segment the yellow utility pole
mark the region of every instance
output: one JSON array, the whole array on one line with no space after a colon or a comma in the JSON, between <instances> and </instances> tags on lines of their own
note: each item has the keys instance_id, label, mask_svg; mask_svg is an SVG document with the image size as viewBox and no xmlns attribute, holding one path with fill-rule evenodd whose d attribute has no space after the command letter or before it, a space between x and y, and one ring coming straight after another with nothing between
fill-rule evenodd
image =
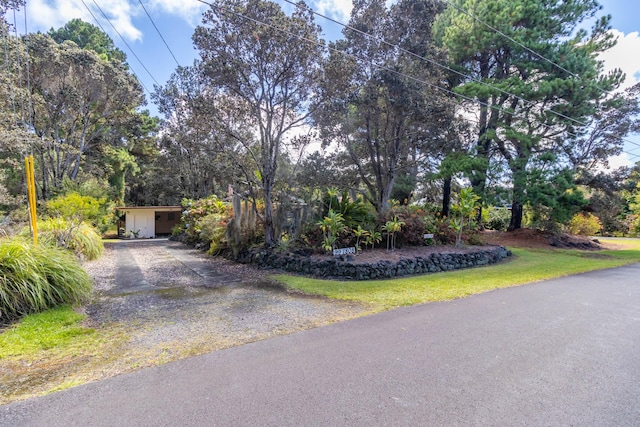
<instances>
[{"instance_id":1,"label":"yellow utility pole","mask_svg":"<svg viewBox=\"0 0 640 427\"><path fill-rule=\"evenodd\" d=\"M34 244L38 244L37 228L36 205L36 188L35 183L34 160L32 155L28 157L25 157L26 175L27 186L28 194L28 203L30 218L30 222L31 228Z\"/></svg>"}]
</instances>

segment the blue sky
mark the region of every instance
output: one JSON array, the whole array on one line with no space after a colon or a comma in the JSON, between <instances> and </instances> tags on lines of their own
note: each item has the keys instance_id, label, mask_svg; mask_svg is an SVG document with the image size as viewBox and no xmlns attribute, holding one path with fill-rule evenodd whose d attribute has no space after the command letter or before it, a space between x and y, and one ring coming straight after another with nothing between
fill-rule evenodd
<instances>
[{"instance_id":1,"label":"blue sky","mask_svg":"<svg viewBox=\"0 0 640 427\"><path fill-rule=\"evenodd\" d=\"M191 40L194 28L201 22L201 14L208 7L195 0L94 0L27 0L27 25L29 31L48 31L51 27L59 28L71 19L80 18L95 25L96 21L88 11L89 8L117 46L127 54L129 64L148 90L153 91L154 83L164 84L176 67L176 63L140 4L142 2L181 65L190 65L197 56ZM602 14L611 14L614 31L619 41L617 46L603 58L609 68L622 68L627 75L627 86L640 80L640 2L636 0L599 0L603 7ZM307 0L307 4L315 10L343 22L347 22L351 6L351 0ZM627 138L639 145L627 143L624 150L633 156L624 154L613 162L622 164L640 160L640 137L636 135ZM337 28L328 26L328 22L318 17L316 22L322 26L329 39L336 37ZM24 16L21 10L17 15L19 31L24 32ZM103 18L96 4L100 7L120 34L116 33L107 20ZM148 107L154 115L158 111L149 101ZM150 72L151 76L134 57L138 57ZM290 10L291 6L280 0L285 10ZM135 56L125 44L125 40L135 53ZM13 22L13 14L7 19Z\"/></svg>"}]
</instances>

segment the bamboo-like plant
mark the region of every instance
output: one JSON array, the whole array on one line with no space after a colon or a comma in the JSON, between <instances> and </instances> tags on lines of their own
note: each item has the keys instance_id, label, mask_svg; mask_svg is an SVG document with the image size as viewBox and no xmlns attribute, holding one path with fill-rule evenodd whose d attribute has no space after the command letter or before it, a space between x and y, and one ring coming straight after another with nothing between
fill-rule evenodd
<instances>
[{"instance_id":1,"label":"bamboo-like plant","mask_svg":"<svg viewBox=\"0 0 640 427\"><path fill-rule=\"evenodd\" d=\"M365 239L369 236L369 231L362 228L361 225L358 225L357 228L352 230L352 231L356 237L356 242L355 246L357 251L361 250L360 243L363 238Z\"/></svg>"},{"instance_id":2,"label":"bamboo-like plant","mask_svg":"<svg viewBox=\"0 0 640 427\"><path fill-rule=\"evenodd\" d=\"M387 235L387 250L395 250L396 237L396 233L400 231L402 227L406 222L399 220L397 216L394 216L393 220L387 221L383 227L383 231L386 231Z\"/></svg>"},{"instance_id":3,"label":"bamboo-like plant","mask_svg":"<svg viewBox=\"0 0 640 427\"><path fill-rule=\"evenodd\" d=\"M456 237L456 246L461 246L462 234L465 228L471 230L473 223L473 219L480 197L474 194L472 188L464 188L460 190L458 202L454 205L457 215L453 220L451 224L457 234Z\"/></svg>"},{"instance_id":4,"label":"bamboo-like plant","mask_svg":"<svg viewBox=\"0 0 640 427\"><path fill-rule=\"evenodd\" d=\"M376 231L375 229L371 229L373 230L368 230L368 234L365 239L364 244L367 245L371 245L371 249L373 250L376 243L378 243L382 241L382 235L380 231Z\"/></svg>"},{"instance_id":5,"label":"bamboo-like plant","mask_svg":"<svg viewBox=\"0 0 640 427\"><path fill-rule=\"evenodd\" d=\"M318 222L317 224L323 232L324 237L323 248L328 251L334 251L339 234L345 230L346 228L342 214L336 212L330 209L327 216L324 217L323 220Z\"/></svg>"}]
</instances>

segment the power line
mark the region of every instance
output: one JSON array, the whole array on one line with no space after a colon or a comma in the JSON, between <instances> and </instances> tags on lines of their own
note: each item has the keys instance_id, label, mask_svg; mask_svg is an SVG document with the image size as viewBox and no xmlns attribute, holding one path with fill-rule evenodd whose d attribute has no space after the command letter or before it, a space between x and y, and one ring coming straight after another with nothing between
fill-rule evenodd
<instances>
[{"instance_id":1,"label":"power line","mask_svg":"<svg viewBox=\"0 0 640 427\"><path fill-rule=\"evenodd\" d=\"M321 47L358 60L364 59L344 51L342 51L309 38L301 36L268 23L245 15L234 11L226 6L219 6L219 10L223 9L236 16L259 25L264 25L288 35ZM481 105L486 106L487 108L496 110L516 117L514 112L506 110L501 107L479 101L429 82L420 79L403 73L382 65L376 65L376 67L406 78L426 85L472 102L477 102ZM212 4L204 0L195 0L214 8ZM566 131L567 135L577 137L580 135ZM551 126L544 123L540 123L541 126L551 129ZM631 141L627 141L639 147L640 144ZM620 150L629 155L635 156L635 154Z\"/></svg>"},{"instance_id":2,"label":"power line","mask_svg":"<svg viewBox=\"0 0 640 427\"><path fill-rule=\"evenodd\" d=\"M549 59L538 53L499 30L477 17L465 10L448 0L442 0L447 4L451 6L475 20L488 28L492 31L500 35L510 41L518 45L527 51L531 53L541 59L553 65L572 76L581 80L583 79L580 76L575 74L569 70L561 66Z\"/></svg>"},{"instance_id":3,"label":"power line","mask_svg":"<svg viewBox=\"0 0 640 427\"><path fill-rule=\"evenodd\" d=\"M390 47L398 50L418 59L425 61L446 70L481 84L532 106L537 106L534 102L483 81L472 76L459 71L430 58L419 55L400 46L368 33L329 17L312 9L311 7L305 5L306 10L329 21L365 36L377 42L382 43ZM579 120L558 112L552 109L543 110L549 112L559 117L569 120L582 126L587 128L587 124ZM513 42L518 44L529 51L555 65L558 65L540 55L513 39L487 24L484 24L496 31ZM567 70L562 67L558 66L573 76L582 81L581 77ZM620 137L621 140L640 147L640 144ZM300 5L290 0L281 0L299 8ZM597 88L603 93L603 89ZM478 18L472 17L480 22Z\"/></svg>"},{"instance_id":4,"label":"power line","mask_svg":"<svg viewBox=\"0 0 640 427\"><path fill-rule=\"evenodd\" d=\"M90 14L93 18L96 23L105 34L107 34L106 30L104 28L100 22L93 13L92 11L85 2L84 0L80 0ZM143 82L135 72L132 68L131 71L143 88L148 94L152 94L151 93Z\"/></svg>"},{"instance_id":5,"label":"power line","mask_svg":"<svg viewBox=\"0 0 640 427\"><path fill-rule=\"evenodd\" d=\"M91 0L116 33L131 52L141 65L148 74L156 84L156 85L161 86L158 82L148 69L140 59L135 52L126 41L119 32L116 28L111 21L100 7L95 0ZM84 4L84 0L83 1Z\"/></svg>"},{"instance_id":6,"label":"power line","mask_svg":"<svg viewBox=\"0 0 640 427\"><path fill-rule=\"evenodd\" d=\"M144 5L141 0L138 0L143 9L162 40L164 44L170 53L174 60L177 65L180 66L180 64L176 58L176 57L169 46L162 34Z\"/></svg>"},{"instance_id":7,"label":"power line","mask_svg":"<svg viewBox=\"0 0 640 427\"><path fill-rule=\"evenodd\" d=\"M390 47L398 50L418 59L422 60L448 71L476 82L495 90L503 94L508 95L525 103L530 105L535 106L533 102L483 81L474 77L452 68L428 57L419 55L414 52L410 51L379 37L373 35L358 29L348 24L343 23L318 12L314 10L310 7L306 5L306 9L312 13L345 28L365 36L377 42L382 43ZM582 126L586 126L585 123L550 109L546 109L551 113L574 122ZM281 0L287 3L300 7L296 3L290 0Z\"/></svg>"},{"instance_id":8,"label":"power line","mask_svg":"<svg viewBox=\"0 0 640 427\"><path fill-rule=\"evenodd\" d=\"M535 51L501 31L464 9L448 0L442 0L447 4L473 19L513 43L521 47L535 56L576 78L581 81L584 79L579 75L574 73L541 54ZM638 146L640 145L621 136L622 141ZM596 84L595 87L603 94L607 95L606 91ZM587 125L578 121L583 126Z\"/></svg>"}]
</instances>

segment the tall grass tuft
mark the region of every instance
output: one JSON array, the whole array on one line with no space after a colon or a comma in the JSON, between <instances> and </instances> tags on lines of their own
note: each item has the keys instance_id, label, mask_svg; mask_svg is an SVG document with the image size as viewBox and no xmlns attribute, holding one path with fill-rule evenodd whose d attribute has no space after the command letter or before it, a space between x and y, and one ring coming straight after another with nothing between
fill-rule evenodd
<instances>
[{"instance_id":1,"label":"tall grass tuft","mask_svg":"<svg viewBox=\"0 0 640 427\"><path fill-rule=\"evenodd\" d=\"M38 221L38 238L41 243L51 246L58 246L73 251L78 258L82 260L93 260L100 257L104 248L101 237L97 233L92 226L83 222L79 223L74 221L70 221L61 217L49 218L42 221ZM29 235L29 229L27 228L20 233L25 237Z\"/></svg>"},{"instance_id":2,"label":"tall grass tuft","mask_svg":"<svg viewBox=\"0 0 640 427\"><path fill-rule=\"evenodd\" d=\"M37 312L62 304L78 304L87 300L91 294L92 288L90 278L80 265L77 259L66 250L56 247L44 245L34 246L31 242L18 238L0 239L0 323L7 323L25 314Z\"/></svg>"}]
</instances>

